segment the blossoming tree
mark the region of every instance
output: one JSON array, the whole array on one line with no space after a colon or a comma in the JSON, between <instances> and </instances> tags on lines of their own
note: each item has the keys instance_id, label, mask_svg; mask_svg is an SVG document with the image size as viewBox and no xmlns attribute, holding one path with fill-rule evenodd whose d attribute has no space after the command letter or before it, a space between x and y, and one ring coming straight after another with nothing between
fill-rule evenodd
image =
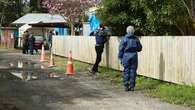
<instances>
[{"instance_id":1,"label":"blossoming tree","mask_svg":"<svg viewBox=\"0 0 195 110\"><path fill-rule=\"evenodd\" d=\"M84 15L86 10L90 7L92 7L97 5L102 1L100 0L42 0L41 4L43 8L44 8L48 9L49 13L54 14L59 14L63 16L67 21L71 27L71 34L73 31L73 24L72 24L75 19L82 18Z\"/></svg>"}]
</instances>

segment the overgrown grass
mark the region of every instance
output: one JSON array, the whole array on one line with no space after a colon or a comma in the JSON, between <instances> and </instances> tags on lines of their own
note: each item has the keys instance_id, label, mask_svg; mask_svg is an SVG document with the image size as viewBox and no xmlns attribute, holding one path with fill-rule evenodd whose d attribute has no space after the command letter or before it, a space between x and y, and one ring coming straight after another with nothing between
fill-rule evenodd
<instances>
[{"instance_id":1,"label":"overgrown grass","mask_svg":"<svg viewBox=\"0 0 195 110\"><path fill-rule=\"evenodd\" d=\"M54 60L55 58L55 63L56 67L53 68L58 71L63 72L64 72L65 74L66 70L67 59L63 57L58 56L55 56ZM74 68L74 69L76 72L80 72L87 71L87 68L91 65L77 61L73 61L74 63L73 62ZM49 59L49 57L46 58Z\"/></svg>"},{"instance_id":2,"label":"overgrown grass","mask_svg":"<svg viewBox=\"0 0 195 110\"><path fill-rule=\"evenodd\" d=\"M161 100L166 101L170 103L177 104L181 104L189 106L195 107L195 87L185 86L170 84L165 83L163 84L157 88L156 89L155 91L152 91L150 95L155 97L159 97Z\"/></svg>"},{"instance_id":3,"label":"overgrown grass","mask_svg":"<svg viewBox=\"0 0 195 110\"><path fill-rule=\"evenodd\" d=\"M174 104L187 105L185 106L195 107L195 87L192 87L183 85L179 85L161 81L160 80L156 80L154 79L141 76L138 76L137 78L136 91L140 91L144 93L146 95L152 97L160 98L163 102L164 101ZM111 69L106 68L104 67L100 67L99 71L100 71L98 78L101 80L109 80L116 86L122 86L122 72ZM66 62L67 62L66 58L55 56L55 59L57 67L53 68L57 70L65 73L66 66ZM77 72L86 71L88 70L86 69L92 65L84 63L83 62L75 61L74 61L74 68Z\"/></svg>"}]
</instances>

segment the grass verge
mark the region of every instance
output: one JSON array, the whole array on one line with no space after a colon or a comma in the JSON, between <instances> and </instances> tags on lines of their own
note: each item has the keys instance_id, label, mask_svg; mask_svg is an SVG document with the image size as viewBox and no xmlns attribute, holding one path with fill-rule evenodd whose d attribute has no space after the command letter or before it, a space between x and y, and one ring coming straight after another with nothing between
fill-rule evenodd
<instances>
[{"instance_id":1,"label":"grass verge","mask_svg":"<svg viewBox=\"0 0 195 110\"><path fill-rule=\"evenodd\" d=\"M138 75L137 80L136 90L139 91L143 92L146 95L152 97L159 98L163 101L164 101L168 102L172 104L176 104L188 106L195 108L195 87L188 86L184 85L179 85L161 81L141 76L139 76ZM120 71L112 70L114 69L109 69L104 67L100 67L98 78L102 80L110 80L112 84L113 84L116 86L121 86L122 84L122 74ZM62 57L56 56L55 57L55 62L57 66L54 69L65 73L66 69L66 65L67 59ZM82 63L84 62L74 61L74 69L79 72L83 71L87 71L87 68L91 66L90 64Z\"/></svg>"}]
</instances>

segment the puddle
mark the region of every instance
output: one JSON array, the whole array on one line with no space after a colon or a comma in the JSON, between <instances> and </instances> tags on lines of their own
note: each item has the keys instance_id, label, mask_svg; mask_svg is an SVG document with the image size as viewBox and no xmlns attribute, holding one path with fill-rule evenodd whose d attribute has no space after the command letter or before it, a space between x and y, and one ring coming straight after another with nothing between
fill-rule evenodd
<instances>
[{"instance_id":1,"label":"puddle","mask_svg":"<svg viewBox=\"0 0 195 110\"><path fill-rule=\"evenodd\" d=\"M20 78L20 79L25 81L34 80L38 79L38 77L33 75L33 73L31 72L12 72L10 73L18 78Z\"/></svg>"},{"instance_id":2,"label":"puddle","mask_svg":"<svg viewBox=\"0 0 195 110\"><path fill-rule=\"evenodd\" d=\"M55 73L50 73L49 76L51 78L59 78L61 76L59 74Z\"/></svg>"},{"instance_id":3,"label":"puddle","mask_svg":"<svg viewBox=\"0 0 195 110\"><path fill-rule=\"evenodd\" d=\"M14 70L9 71L12 75L20 79L25 81L34 80L38 79L38 76L34 75L33 76L33 71L36 71L42 68L43 66L39 64L35 63L31 61L23 61L19 60L19 61L13 63L9 63L10 68L17 68Z\"/></svg>"},{"instance_id":4,"label":"puddle","mask_svg":"<svg viewBox=\"0 0 195 110\"><path fill-rule=\"evenodd\" d=\"M64 78L63 74L56 73L54 72L50 72L44 69L47 69L47 67L41 64L32 62L33 61L24 61L20 60L18 61L9 63L9 68L4 70L0 71L0 78L7 79L14 79L26 81L36 80L40 80L51 79L51 78L53 79L57 79L62 80Z\"/></svg>"},{"instance_id":5,"label":"puddle","mask_svg":"<svg viewBox=\"0 0 195 110\"><path fill-rule=\"evenodd\" d=\"M35 63L31 61L24 61L18 60L20 61L14 62L9 63L9 67L12 68L25 69L43 69L47 68L43 65L36 63Z\"/></svg>"},{"instance_id":6,"label":"puddle","mask_svg":"<svg viewBox=\"0 0 195 110\"><path fill-rule=\"evenodd\" d=\"M22 61L18 61L17 67L19 68L23 68L23 62Z\"/></svg>"},{"instance_id":7,"label":"puddle","mask_svg":"<svg viewBox=\"0 0 195 110\"><path fill-rule=\"evenodd\" d=\"M65 76L63 74L53 73L38 73L22 72L12 72L8 73L0 73L0 79L7 80L16 80L29 81L44 80L49 80L47 79L52 80L52 79L55 80L61 80L61 81L65 79Z\"/></svg>"},{"instance_id":8,"label":"puddle","mask_svg":"<svg viewBox=\"0 0 195 110\"><path fill-rule=\"evenodd\" d=\"M15 65L13 63L9 63L9 66L12 67Z\"/></svg>"},{"instance_id":9,"label":"puddle","mask_svg":"<svg viewBox=\"0 0 195 110\"><path fill-rule=\"evenodd\" d=\"M7 104L3 103L4 104L0 103L0 110L21 110L15 106L16 105L5 103Z\"/></svg>"},{"instance_id":10,"label":"puddle","mask_svg":"<svg viewBox=\"0 0 195 110\"><path fill-rule=\"evenodd\" d=\"M9 67L8 66L0 65L0 69L8 69Z\"/></svg>"},{"instance_id":11,"label":"puddle","mask_svg":"<svg viewBox=\"0 0 195 110\"><path fill-rule=\"evenodd\" d=\"M63 74L61 74L53 72L50 73L38 72L33 73L32 71L17 71L13 72L10 72L12 75L20 79L21 80L25 81L38 80L52 79L56 79L63 80L64 79Z\"/></svg>"},{"instance_id":12,"label":"puddle","mask_svg":"<svg viewBox=\"0 0 195 110\"><path fill-rule=\"evenodd\" d=\"M45 66L41 65L41 69L45 69Z\"/></svg>"}]
</instances>

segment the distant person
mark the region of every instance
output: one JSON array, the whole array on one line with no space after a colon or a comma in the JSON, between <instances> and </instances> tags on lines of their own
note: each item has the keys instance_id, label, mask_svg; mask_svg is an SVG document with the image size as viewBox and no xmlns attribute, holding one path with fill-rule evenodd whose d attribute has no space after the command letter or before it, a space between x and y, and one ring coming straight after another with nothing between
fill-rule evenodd
<instances>
[{"instance_id":1,"label":"distant person","mask_svg":"<svg viewBox=\"0 0 195 110\"><path fill-rule=\"evenodd\" d=\"M29 37L28 41L29 45L30 54L33 55L33 52L35 48L34 45L35 47L35 39L32 33L29 35Z\"/></svg>"},{"instance_id":2,"label":"distant person","mask_svg":"<svg viewBox=\"0 0 195 110\"><path fill-rule=\"evenodd\" d=\"M55 35L58 35L58 32L56 30Z\"/></svg>"},{"instance_id":3,"label":"distant person","mask_svg":"<svg viewBox=\"0 0 195 110\"><path fill-rule=\"evenodd\" d=\"M52 30L50 30L48 34L48 38L49 48L51 52L52 44L52 37L54 34Z\"/></svg>"},{"instance_id":4,"label":"distant person","mask_svg":"<svg viewBox=\"0 0 195 110\"><path fill-rule=\"evenodd\" d=\"M22 49L23 54L28 54L28 44L29 46L28 41L29 35L28 31L25 31L22 37L23 48Z\"/></svg>"},{"instance_id":5,"label":"distant person","mask_svg":"<svg viewBox=\"0 0 195 110\"><path fill-rule=\"evenodd\" d=\"M33 47L37 55L39 53L38 48L35 44L35 40L36 40L34 37L34 46Z\"/></svg>"},{"instance_id":6,"label":"distant person","mask_svg":"<svg viewBox=\"0 0 195 110\"><path fill-rule=\"evenodd\" d=\"M18 39L17 32L14 32L14 48L17 48L18 44Z\"/></svg>"},{"instance_id":7,"label":"distant person","mask_svg":"<svg viewBox=\"0 0 195 110\"><path fill-rule=\"evenodd\" d=\"M98 72L98 68L100 61L101 63L102 58L102 54L104 49L104 45L107 41L110 34L108 33L110 33L108 28L105 28L105 26L101 24L99 29L95 32L94 33L96 41L95 47L96 55L96 60L94 65L93 66L89 71L89 72L94 75Z\"/></svg>"},{"instance_id":8,"label":"distant person","mask_svg":"<svg viewBox=\"0 0 195 110\"><path fill-rule=\"evenodd\" d=\"M119 55L118 55L122 65L124 66L124 70L123 79L124 83L125 91L134 91L134 88L136 84L136 80L138 63L138 57L137 52L140 52L142 50L142 46L139 40L134 34L134 27L132 26L128 26L126 30L127 34L123 37L120 43L119 50Z\"/></svg>"}]
</instances>

